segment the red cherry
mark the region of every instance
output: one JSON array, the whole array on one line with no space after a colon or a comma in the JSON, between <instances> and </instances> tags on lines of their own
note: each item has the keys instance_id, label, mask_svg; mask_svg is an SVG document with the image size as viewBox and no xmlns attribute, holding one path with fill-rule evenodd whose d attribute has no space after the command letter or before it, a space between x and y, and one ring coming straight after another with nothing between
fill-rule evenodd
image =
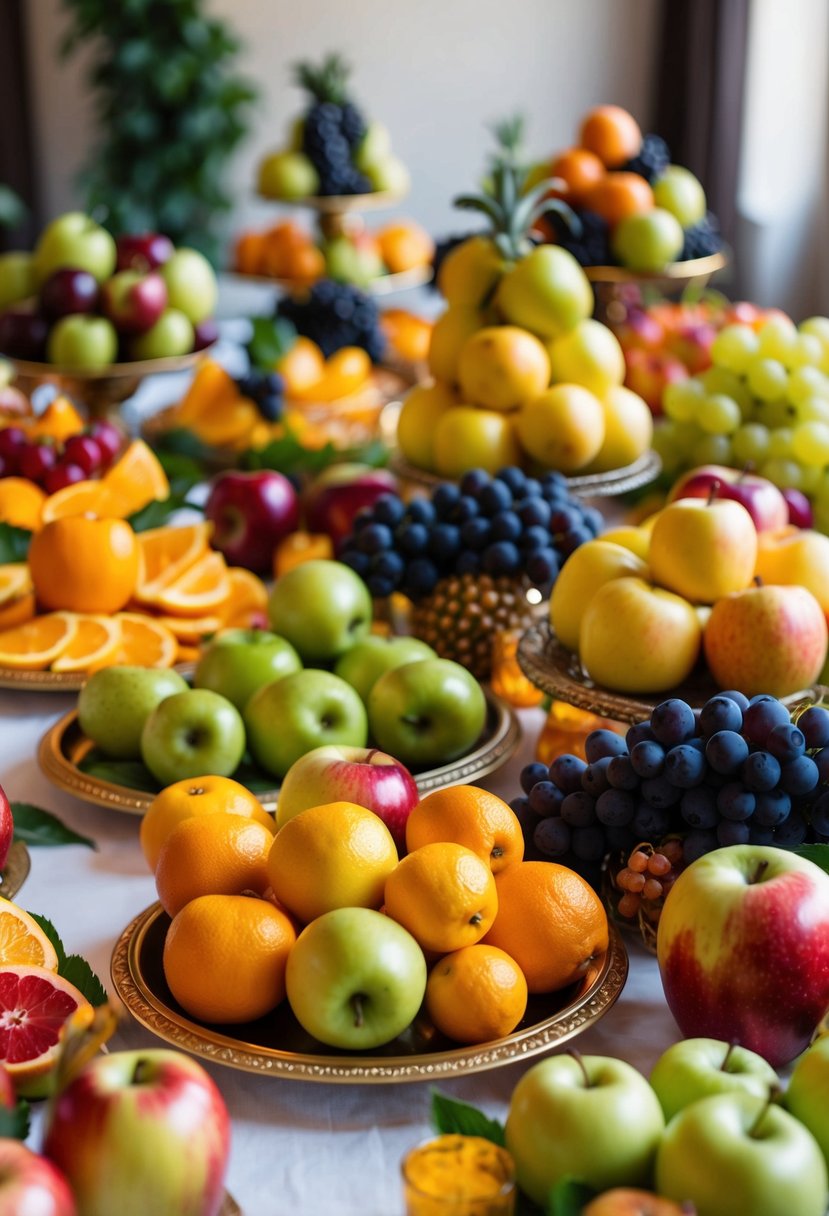
<instances>
[{"instance_id":1,"label":"red cherry","mask_svg":"<svg viewBox=\"0 0 829 1216\"><path fill-rule=\"evenodd\" d=\"M6 463L7 472L12 472L17 466L20 454L28 441L25 431L21 427L12 425L0 430L0 455Z\"/></svg>"},{"instance_id":2,"label":"red cherry","mask_svg":"<svg viewBox=\"0 0 829 1216\"><path fill-rule=\"evenodd\" d=\"M61 463L52 468L44 475L44 488L49 495L53 494L69 485L86 480L86 475L84 471L78 464L68 463Z\"/></svg>"},{"instance_id":3,"label":"red cherry","mask_svg":"<svg viewBox=\"0 0 829 1216\"><path fill-rule=\"evenodd\" d=\"M121 433L117 427L112 423L104 421L97 421L90 427L89 434L99 447L106 468L118 454L122 446L123 441Z\"/></svg>"},{"instance_id":4,"label":"red cherry","mask_svg":"<svg viewBox=\"0 0 829 1216\"><path fill-rule=\"evenodd\" d=\"M89 435L74 435L65 442L63 455L66 463L78 465L88 477L101 467L103 461L101 448L96 440Z\"/></svg>"},{"instance_id":5,"label":"red cherry","mask_svg":"<svg viewBox=\"0 0 829 1216\"><path fill-rule=\"evenodd\" d=\"M46 473L56 465L57 457L53 448L46 443L28 444L21 452L18 462L19 471L22 476L37 483L43 479Z\"/></svg>"},{"instance_id":6,"label":"red cherry","mask_svg":"<svg viewBox=\"0 0 829 1216\"><path fill-rule=\"evenodd\" d=\"M6 459L0 456L0 479L10 476L15 470Z\"/></svg>"}]
</instances>

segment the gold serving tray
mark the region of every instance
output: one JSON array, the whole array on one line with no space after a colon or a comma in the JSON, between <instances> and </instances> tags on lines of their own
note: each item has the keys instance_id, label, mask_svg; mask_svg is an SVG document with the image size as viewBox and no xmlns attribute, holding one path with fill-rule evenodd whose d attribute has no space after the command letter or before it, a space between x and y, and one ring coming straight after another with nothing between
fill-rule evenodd
<instances>
[{"instance_id":1,"label":"gold serving tray","mask_svg":"<svg viewBox=\"0 0 829 1216\"><path fill-rule=\"evenodd\" d=\"M647 485L658 477L662 467L660 456L651 450L638 460L626 466L603 473L569 477L565 479L569 492L585 497L609 497L629 492ZM435 473L418 468L408 463L396 452L390 460L390 469L403 480L428 489L432 489L446 479Z\"/></svg>"},{"instance_id":2,"label":"gold serving tray","mask_svg":"<svg viewBox=\"0 0 829 1216\"><path fill-rule=\"evenodd\" d=\"M364 194L336 196L307 196L297 199L285 199L265 194L260 191L257 196L266 202L283 206L312 209L323 215L330 214L337 215L348 212L358 212L368 210L389 208L394 206L405 198L408 191L376 191Z\"/></svg>"},{"instance_id":3,"label":"gold serving tray","mask_svg":"<svg viewBox=\"0 0 829 1216\"><path fill-rule=\"evenodd\" d=\"M136 917L120 936L112 954L111 975L117 993L137 1021L165 1041L206 1060L244 1072L331 1084L381 1084L423 1081L480 1072L538 1055L571 1039L602 1017L612 1006L624 987L628 970L627 954L618 930L611 922L609 951L577 984L559 993L531 996L526 1016L513 1034L486 1045L462 1047L451 1044L419 1016L404 1034L368 1056L336 1051L313 1040L297 1023L286 1002L264 1019L234 1027L197 1024L176 1003L163 979L162 952L169 919L157 902Z\"/></svg>"},{"instance_id":4,"label":"gold serving tray","mask_svg":"<svg viewBox=\"0 0 829 1216\"><path fill-rule=\"evenodd\" d=\"M42 772L52 784L84 801L129 814L144 815L155 796L151 793L115 784L82 772L77 766L95 746L81 731L76 710L65 715L44 734L38 747L38 762ZM517 748L520 737L520 726L513 709L486 688L487 720L482 737L468 754L443 765L414 773L419 792L423 795L436 789L477 780L503 765ZM279 790L275 788L256 795L267 811L275 812Z\"/></svg>"},{"instance_id":5,"label":"gold serving tray","mask_svg":"<svg viewBox=\"0 0 829 1216\"><path fill-rule=\"evenodd\" d=\"M675 262L658 271L651 272L635 271L619 266L583 266L586 277L593 283L637 284L642 283L653 287L665 282L673 284L702 278L706 279L726 266L729 260L724 252L718 252L703 257Z\"/></svg>"},{"instance_id":6,"label":"gold serving tray","mask_svg":"<svg viewBox=\"0 0 829 1216\"><path fill-rule=\"evenodd\" d=\"M403 271L385 273L374 278L360 288L371 295L384 295L417 288L431 281L433 274L431 265L414 267ZM308 284L294 279L263 275L248 274L232 269L226 272L226 277L242 284L271 287L276 290L290 294L306 294L310 289Z\"/></svg>"},{"instance_id":7,"label":"gold serving tray","mask_svg":"<svg viewBox=\"0 0 829 1216\"><path fill-rule=\"evenodd\" d=\"M34 671L11 668L0 665L0 689L36 692L49 692L62 693L79 692L90 675L87 671L69 672L55 672L47 669ZM175 665L174 670L185 676L193 671L193 663Z\"/></svg>"},{"instance_id":8,"label":"gold serving tray","mask_svg":"<svg viewBox=\"0 0 829 1216\"><path fill-rule=\"evenodd\" d=\"M26 844L20 841L15 841L10 848L7 858L5 867L0 877L0 896L10 900L14 899L28 876L31 866L31 858Z\"/></svg>"}]
</instances>

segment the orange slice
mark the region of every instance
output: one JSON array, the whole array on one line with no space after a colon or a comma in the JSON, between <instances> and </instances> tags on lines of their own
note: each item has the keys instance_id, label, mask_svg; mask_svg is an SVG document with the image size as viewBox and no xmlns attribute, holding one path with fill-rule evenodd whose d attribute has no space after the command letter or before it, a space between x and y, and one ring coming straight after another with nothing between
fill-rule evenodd
<instances>
[{"instance_id":1,"label":"orange slice","mask_svg":"<svg viewBox=\"0 0 829 1216\"><path fill-rule=\"evenodd\" d=\"M41 512L41 524L45 524L61 518L85 514L100 516L107 514L105 497L101 481L90 479L69 485L49 496L43 504Z\"/></svg>"},{"instance_id":2,"label":"orange slice","mask_svg":"<svg viewBox=\"0 0 829 1216\"><path fill-rule=\"evenodd\" d=\"M261 421L261 414L253 403L235 392L232 396L217 399L210 411L201 415L191 426L202 441L211 446L222 446L246 443L253 428Z\"/></svg>"},{"instance_id":3,"label":"orange slice","mask_svg":"<svg viewBox=\"0 0 829 1216\"><path fill-rule=\"evenodd\" d=\"M26 478L8 477L0 480L0 522L32 531L39 529L42 509L47 497L43 490Z\"/></svg>"},{"instance_id":4,"label":"orange slice","mask_svg":"<svg viewBox=\"0 0 829 1216\"><path fill-rule=\"evenodd\" d=\"M190 618L171 616L158 616L151 619L167 628L179 642L191 645L197 645L203 641L205 637L212 636L224 627L223 618L217 615L209 615L204 617Z\"/></svg>"},{"instance_id":5,"label":"orange slice","mask_svg":"<svg viewBox=\"0 0 829 1216\"><path fill-rule=\"evenodd\" d=\"M151 601L161 588L173 582L202 556L207 550L212 529L209 523L201 523L180 527L161 527L136 534L142 561L142 571L135 598L140 601L146 597Z\"/></svg>"},{"instance_id":6,"label":"orange slice","mask_svg":"<svg viewBox=\"0 0 829 1216\"><path fill-rule=\"evenodd\" d=\"M27 563L8 563L0 566L0 606L4 606L32 591L32 582Z\"/></svg>"},{"instance_id":7,"label":"orange slice","mask_svg":"<svg viewBox=\"0 0 829 1216\"><path fill-rule=\"evenodd\" d=\"M78 629L77 615L66 612L55 612L37 617L17 627L0 632L0 665L22 670L42 670L59 657L72 641Z\"/></svg>"},{"instance_id":8,"label":"orange slice","mask_svg":"<svg viewBox=\"0 0 829 1216\"><path fill-rule=\"evenodd\" d=\"M122 456L110 469L102 480L107 499L119 505L118 516L125 518L140 510L152 501L167 499L170 491L169 483L163 468L156 456L143 440L138 439L132 441Z\"/></svg>"},{"instance_id":9,"label":"orange slice","mask_svg":"<svg viewBox=\"0 0 829 1216\"><path fill-rule=\"evenodd\" d=\"M72 640L50 667L54 671L92 671L114 662L121 639L121 630L117 618L103 615L86 615L78 614L77 629Z\"/></svg>"},{"instance_id":10,"label":"orange slice","mask_svg":"<svg viewBox=\"0 0 829 1216\"><path fill-rule=\"evenodd\" d=\"M193 426L205 412L209 412L218 398L228 399L238 395L238 388L228 372L214 360L207 358L201 362L187 391L175 411L175 421L177 425Z\"/></svg>"},{"instance_id":11,"label":"orange slice","mask_svg":"<svg viewBox=\"0 0 829 1216\"><path fill-rule=\"evenodd\" d=\"M167 628L148 616L136 613L118 613L115 618L120 626L121 638L113 662L120 664L148 667L171 667L177 660L178 645L175 637Z\"/></svg>"},{"instance_id":12,"label":"orange slice","mask_svg":"<svg viewBox=\"0 0 829 1216\"><path fill-rule=\"evenodd\" d=\"M0 632L25 623L34 617L36 609L36 602L34 592L32 591L21 596L0 607Z\"/></svg>"},{"instance_id":13,"label":"orange slice","mask_svg":"<svg viewBox=\"0 0 829 1216\"><path fill-rule=\"evenodd\" d=\"M58 967L58 958L55 950L45 933L31 916L9 900L0 897L0 967L11 965L36 965L55 972Z\"/></svg>"},{"instance_id":14,"label":"orange slice","mask_svg":"<svg viewBox=\"0 0 829 1216\"><path fill-rule=\"evenodd\" d=\"M71 1017L81 1010L91 1011L90 1002L71 983L44 966L22 965L0 966L0 1026L4 1027L0 1040L0 1061L11 1075L17 1094L24 1096L44 1096L44 1085L59 1056L64 1028Z\"/></svg>"},{"instance_id":15,"label":"orange slice","mask_svg":"<svg viewBox=\"0 0 829 1216\"><path fill-rule=\"evenodd\" d=\"M226 626L245 627L248 621L256 614L266 614L268 602L268 591L261 579L249 570L239 567L230 567L227 572L230 588L229 597L223 609L224 622Z\"/></svg>"},{"instance_id":16,"label":"orange slice","mask_svg":"<svg viewBox=\"0 0 829 1216\"><path fill-rule=\"evenodd\" d=\"M178 616L199 617L222 607L230 595L230 582L225 561L221 553L211 552L202 557L173 583L159 591L153 602L167 614Z\"/></svg>"},{"instance_id":17,"label":"orange slice","mask_svg":"<svg viewBox=\"0 0 829 1216\"><path fill-rule=\"evenodd\" d=\"M61 395L54 399L28 429L29 438L47 437L62 443L67 439L82 432L85 425L84 421L69 398Z\"/></svg>"},{"instance_id":18,"label":"orange slice","mask_svg":"<svg viewBox=\"0 0 829 1216\"><path fill-rule=\"evenodd\" d=\"M178 647L176 663L194 663L198 661L201 655L201 650L199 646L192 646L180 643Z\"/></svg>"}]
</instances>

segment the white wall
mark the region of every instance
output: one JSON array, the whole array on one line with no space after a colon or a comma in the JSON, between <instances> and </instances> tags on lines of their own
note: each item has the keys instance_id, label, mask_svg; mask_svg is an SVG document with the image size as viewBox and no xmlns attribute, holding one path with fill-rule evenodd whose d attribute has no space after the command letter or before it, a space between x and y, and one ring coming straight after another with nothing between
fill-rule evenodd
<instances>
[{"instance_id":1,"label":"white wall","mask_svg":"<svg viewBox=\"0 0 829 1216\"><path fill-rule=\"evenodd\" d=\"M302 95L290 83L290 65L297 59L340 49L354 66L355 95L366 111L389 126L395 147L412 171L413 190L401 210L417 218L437 234L467 230L471 221L451 209L451 196L477 183L491 142L483 124L521 109L528 117L531 150L543 156L572 142L580 114L592 104L610 100L630 108L646 127L650 116L651 70L658 0L410 0L209 0L212 11L231 22L246 45L240 67L258 82L263 96L250 136L230 171L238 199L233 226L273 214L252 197L256 163L262 155L282 142L290 119L297 113ZM30 26L43 199L49 215L78 203L73 180L92 138L91 105L84 89L80 62L58 64L55 53L64 21L58 0L31 0L26 6Z\"/></svg>"}]
</instances>

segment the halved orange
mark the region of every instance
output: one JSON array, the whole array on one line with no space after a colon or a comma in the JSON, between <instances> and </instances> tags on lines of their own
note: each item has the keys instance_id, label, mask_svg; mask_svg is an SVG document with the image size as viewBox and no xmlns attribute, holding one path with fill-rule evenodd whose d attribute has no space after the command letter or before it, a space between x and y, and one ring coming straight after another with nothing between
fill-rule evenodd
<instances>
[{"instance_id":1,"label":"halved orange","mask_svg":"<svg viewBox=\"0 0 829 1216\"><path fill-rule=\"evenodd\" d=\"M32 582L27 563L7 563L0 566L0 606L4 606L32 591Z\"/></svg>"},{"instance_id":2,"label":"halved orange","mask_svg":"<svg viewBox=\"0 0 829 1216\"><path fill-rule=\"evenodd\" d=\"M0 898L0 967L11 965L34 965L43 967L51 971L56 971L58 967L57 953L45 933L31 916L12 902L4 898Z\"/></svg>"},{"instance_id":3,"label":"halved orange","mask_svg":"<svg viewBox=\"0 0 829 1216\"><path fill-rule=\"evenodd\" d=\"M43 503L41 511L40 522L44 525L57 519L84 514L91 514L99 518L107 514L107 499L103 489L103 481L90 479L69 485L49 496Z\"/></svg>"},{"instance_id":4,"label":"halved orange","mask_svg":"<svg viewBox=\"0 0 829 1216\"><path fill-rule=\"evenodd\" d=\"M224 619L217 615L190 618L168 615L152 617L151 619L169 629L178 642L190 645L198 645L204 638L212 635L224 628Z\"/></svg>"},{"instance_id":5,"label":"halved orange","mask_svg":"<svg viewBox=\"0 0 829 1216\"><path fill-rule=\"evenodd\" d=\"M218 609L227 601L230 593L230 582L224 557L220 553L210 552L202 557L173 583L161 589L153 602L166 613L177 616L199 617Z\"/></svg>"},{"instance_id":6,"label":"halved orange","mask_svg":"<svg viewBox=\"0 0 829 1216\"><path fill-rule=\"evenodd\" d=\"M31 531L36 530L40 525L42 508L47 499L46 493L30 480L20 477L7 477L0 480L0 522Z\"/></svg>"},{"instance_id":7,"label":"halved orange","mask_svg":"<svg viewBox=\"0 0 829 1216\"><path fill-rule=\"evenodd\" d=\"M165 627L152 618L142 614L121 612L115 617L120 627L121 636L115 657L112 661L118 664L148 667L170 667L177 661L178 644L173 634Z\"/></svg>"},{"instance_id":8,"label":"halved orange","mask_svg":"<svg viewBox=\"0 0 829 1216\"><path fill-rule=\"evenodd\" d=\"M137 439L132 441L120 459L111 467L102 480L107 499L118 504L120 517L128 517L155 500L164 500L169 496L170 488L166 474L157 457L143 440Z\"/></svg>"},{"instance_id":9,"label":"halved orange","mask_svg":"<svg viewBox=\"0 0 829 1216\"><path fill-rule=\"evenodd\" d=\"M0 1026L4 1027L0 1039L0 1061L11 1075L17 1094L23 1096L43 1096L46 1078L56 1064L60 1051L63 1031L70 1018L81 1010L91 1011L91 1004L74 985L46 967L31 965L3 965L0 969Z\"/></svg>"},{"instance_id":10,"label":"halved orange","mask_svg":"<svg viewBox=\"0 0 829 1216\"><path fill-rule=\"evenodd\" d=\"M160 588L173 582L202 556L208 548L212 525L206 521L187 526L177 527L166 526L138 533L136 537L141 555L142 570L135 598L140 601L147 595L151 601Z\"/></svg>"},{"instance_id":11,"label":"halved orange","mask_svg":"<svg viewBox=\"0 0 829 1216\"><path fill-rule=\"evenodd\" d=\"M33 591L32 591L10 601L0 608L0 631L7 630L31 620L35 616L36 608L36 599Z\"/></svg>"},{"instance_id":12,"label":"halved orange","mask_svg":"<svg viewBox=\"0 0 829 1216\"><path fill-rule=\"evenodd\" d=\"M230 567L227 572L230 586L229 596L223 608L224 627L247 628L262 614L266 613L268 601L268 591L261 579L252 572L240 567Z\"/></svg>"},{"instance_id":13,"label":"halved orange","mask_svg":"<svg viewBox=\"0 0 829 1216\"><path fill-rule=\"evenodd\" d=\"M0 632L0 665L22 670L43 670L58 658L73 640L78 628L78 620L76 614L65 612L55 612L37 617L17 627Z\"/></svg>"},{"instance_id":14,"label":"halved orange","mask_svg":"<svg viewBox=\"0 0 829 1216\"><path fill-rule=\"evenodd\" d=\"M73 639L51 666L52 671L92 671L115 662L121 638L121 630L117 617L96 614L83 615L79 613L77 630Z\"/></svg>"}]
</instances>

